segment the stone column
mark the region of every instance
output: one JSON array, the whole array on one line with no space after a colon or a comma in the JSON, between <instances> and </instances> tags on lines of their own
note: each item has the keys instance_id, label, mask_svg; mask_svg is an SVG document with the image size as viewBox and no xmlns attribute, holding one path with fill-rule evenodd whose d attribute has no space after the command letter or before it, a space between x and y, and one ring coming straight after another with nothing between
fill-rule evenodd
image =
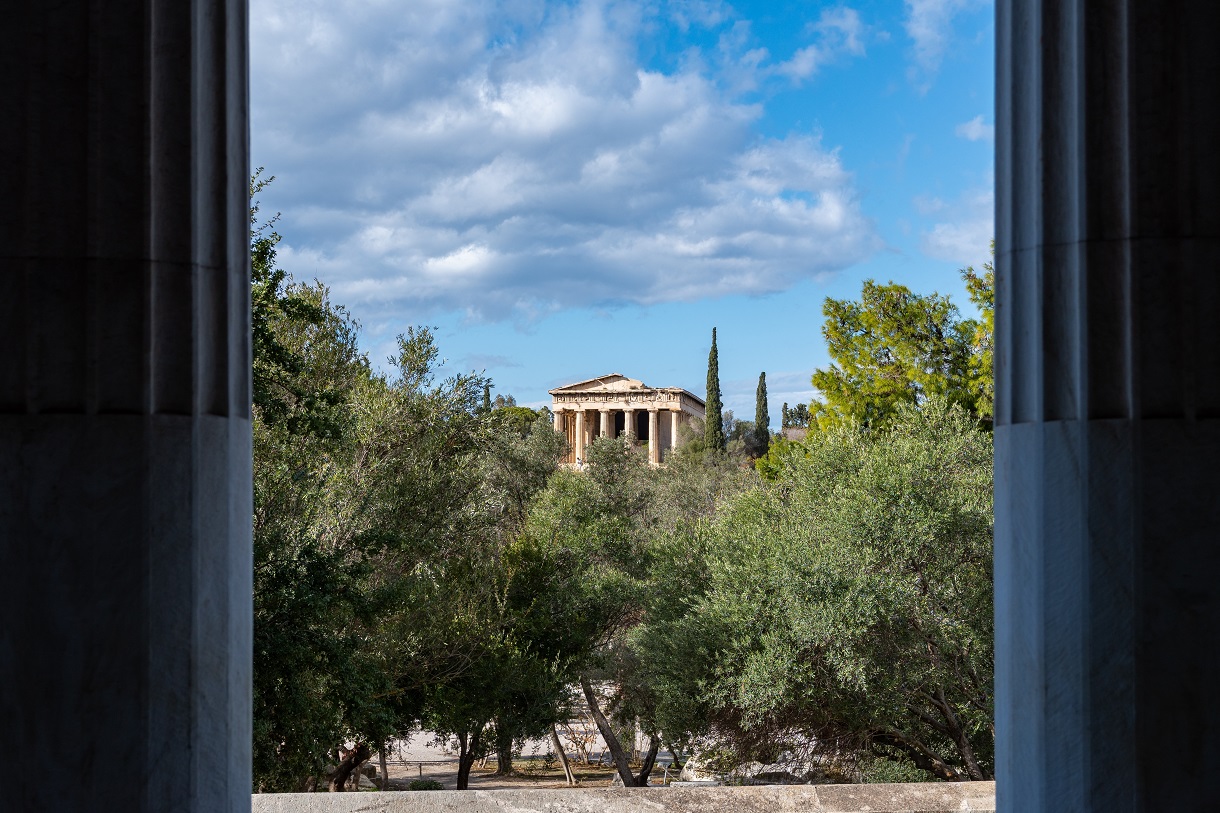
<instances>
[{"instance_id":1,"label":"stone column","mask_svg":"<svg viewBox=\"0 0 1220 813\"><path fill-rule=\"evenodd\" d=\"M654 408L648 409L649 433L649 462L654 465L659 465L660 459L659 416L658 409Z\"/></svg>"},{"instance_id":2,"label":"stone column","mask_svg":"<svg viewBox=\"0 0 1220 813\"><path fill-rule=\"evenodd\" d=\"M575 413L576 420L575 427L575 448L574 452L575 458L574 462L579 461L583 463L585 447L585 411L582 409L577 409Z\"/></svg>"},{"instance_id":3,"label":"stone column","mask_svg":"<svg viewBox=\"0 0 1220 813\"><path fill-rule=\"evenodd\" d=\"M996 637L997 809L1100 811L1192 810L1213 806L1211 785L1220 772L1220 751L1212 736L1220 727L1220 652L1213 640L1220 623L1220 518L1216 463L1220 455L1220 193L1220 17L1209 2L1004 0L998 4L996 412Z\"/></svg>"},{"instance_id":4,"label":"stone column","mask_svg":"<svg viewBox=\"0 0 1220 813\"><path fill-rule=\"evenodd\" d=\"M564 409L556 408L553 413L553 423L554 431L561 434L564 434L564 416L563 418Z\"/></svg>"},{"instance_id":5,"label":"stone column","mask_svg":"<svg viewBox=\"0 0 1220 813\"><path fill-rule=\"evenodd\" d=\"M679 420L681 412L680 410L671 410L670 415L670 446L671 450L676 450L678 441Z\"/></svg>"},{"instance_id":6,"label":"stone column","mask_svg":"<svg viewBox=\"0 0 1220 813\"><path fill-rule=\"evenodd\" d=\"M599 412L599 434L603 437L609 437L611 433L610 414L611 416L610 409L601 409Z\"/></svg>"},{"instance_id":7,"label":"stone column","mask_svg":"<svg viewBox=\"0 0 1220 813\"><path fill-rule=\"evenodd\" d=\"M251 786L251 390L247 123L246 8L244 0L154 0L104 10L86 3L10 3L0 33L0 106L6 114L0 138L0 359L0 713L11 756L30 766L62 766L68 781L50 781L37 770L13 770L2 805L24 810L249 811Z\"/></svg>"},{"instance_id":8,"label":"stone column","mask_svg":"<svg viewBox=\"0 0 1220 813\"><path fill-rule=\"evenodd\" d=\"M636 417L635 419L636 410L632 409L625 409L625 431L629 432L633 440L638 440L636 428Z\"/></svg>"}]
</instances>

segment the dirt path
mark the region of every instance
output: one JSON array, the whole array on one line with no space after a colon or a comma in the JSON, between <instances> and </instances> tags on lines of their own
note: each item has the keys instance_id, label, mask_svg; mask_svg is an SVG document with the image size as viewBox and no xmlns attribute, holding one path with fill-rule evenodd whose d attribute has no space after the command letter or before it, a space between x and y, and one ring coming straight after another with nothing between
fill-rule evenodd
<instances>
[{"instance_id":1,"label":"dirt path","mask_svg":"<svg viewBox=\"0 0 1220 813\"><path fill-rule=\"evenodd\" d=\"M527 788L567 788L561 766L556 766L548 771L538 760L519 760L514 765L517 772L510 776L496 775L494 766L472 769L469 786L473 789ZM455 759L440 762L407 764L390 763L387 767L392 785L405 791L410 782L419 779L432 779L440 782L448 789L455 789L459 762ZM609 767L574 765L574 769L583 786L610 786L614 777L614 770Z\"/></svg>"},{"instance_id":2,"label":"dirt path","mask_svg":"<svg viewBox=\"0 0 1220 813\"><path fill-rule=\"evenodd\" d=\"M412 780L429 779L441 782L446 789L455 789L458 770L457 756L427 732L419 732L407 740L396 743L389 753L395 758L388 761L387 767L392 787L405 791ZM487 766L471 769L470 789L529 788L568 788L561 765L554 759L548 767L546 756L550 743L539 741L527 743L521 756L514 761L515 774L508 776L496 775L494 757ZM573 753L569 753L573 769L583 787L609 786L614 781L615 771L610 765L586 765L578 763ZM653 773L652 784L660 784L664 776L664 760L660 760ZM378 764L375 757L371 764Z\"/></svg>"}]
</instances>

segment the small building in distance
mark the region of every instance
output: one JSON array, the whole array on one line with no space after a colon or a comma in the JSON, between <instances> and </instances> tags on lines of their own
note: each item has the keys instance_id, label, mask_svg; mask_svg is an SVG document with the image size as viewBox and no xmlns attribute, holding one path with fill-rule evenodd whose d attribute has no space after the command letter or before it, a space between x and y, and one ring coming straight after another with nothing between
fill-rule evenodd
<instances>
[{"instance_id":1,"label":"small building in distance","mask_svg":"<svg viewBox=\"0 0 1220 813\"><path fill-rule=\"evenodd\" d=\"M659 466L677 446L679 429L694 417L704 419L706 402L685 389L673 387L654 388L617 372L550 390L555 430L566 435L569 451L563 463L572 464L584 460L586 446L599 436L616 437L629 432L637 442L647 445L649 463Z\"/></svg>"}]
</instances>

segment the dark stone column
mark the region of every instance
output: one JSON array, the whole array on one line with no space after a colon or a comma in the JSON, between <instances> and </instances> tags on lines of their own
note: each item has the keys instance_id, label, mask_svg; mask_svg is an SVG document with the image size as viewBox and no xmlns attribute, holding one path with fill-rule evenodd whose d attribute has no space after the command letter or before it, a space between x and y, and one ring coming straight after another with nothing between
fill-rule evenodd
<instances>
[{"instance_id":1,"label":"dark stone column","mask_svg":"<svg viewBox=\"0 0 1220 813\"><path fill-rule=\"evenodd\" d=\"M251 483L246 18L245 0L81 0L6 4L0 20L0 278L0 712L9 777L0 807L13 810L190 811L250 810Z\"/></svg>"},{"instance_id":2,"label":"dark stone column","mask_svg":"<svg viewBox=\"0 0 1220 813\"><path fill-rule=\"evenodd\" d=\"M1211 786L1220 774L1220 649L1215 642L1220 623L1220 477L1220 84L1220 11L1211 1L1169 1L1003 0L998 4L997 175L996 633L997 648L998 809L1091 811L1202 810L1214 804Z\"/></svg>"}]
</instances>

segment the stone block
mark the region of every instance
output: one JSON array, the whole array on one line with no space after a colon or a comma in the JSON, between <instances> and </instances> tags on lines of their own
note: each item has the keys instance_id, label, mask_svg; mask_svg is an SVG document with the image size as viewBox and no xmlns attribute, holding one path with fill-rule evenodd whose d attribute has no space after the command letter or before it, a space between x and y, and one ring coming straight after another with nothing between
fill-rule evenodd
<instances>
[{"instance_id":1,"label":"stone block","mask_svg":"<svg viewBox=\"0 0 1220 813\"><path fill-rule=\"evenodd\" d=\"M253 813L474 813L655 813L866 813L949 813L953 811L995 811L995 782L989 782L852 785L793 785L783 786L566 789L517 789L382 793L257 794L253 798Z\"/></svg>"}]
</instances>

